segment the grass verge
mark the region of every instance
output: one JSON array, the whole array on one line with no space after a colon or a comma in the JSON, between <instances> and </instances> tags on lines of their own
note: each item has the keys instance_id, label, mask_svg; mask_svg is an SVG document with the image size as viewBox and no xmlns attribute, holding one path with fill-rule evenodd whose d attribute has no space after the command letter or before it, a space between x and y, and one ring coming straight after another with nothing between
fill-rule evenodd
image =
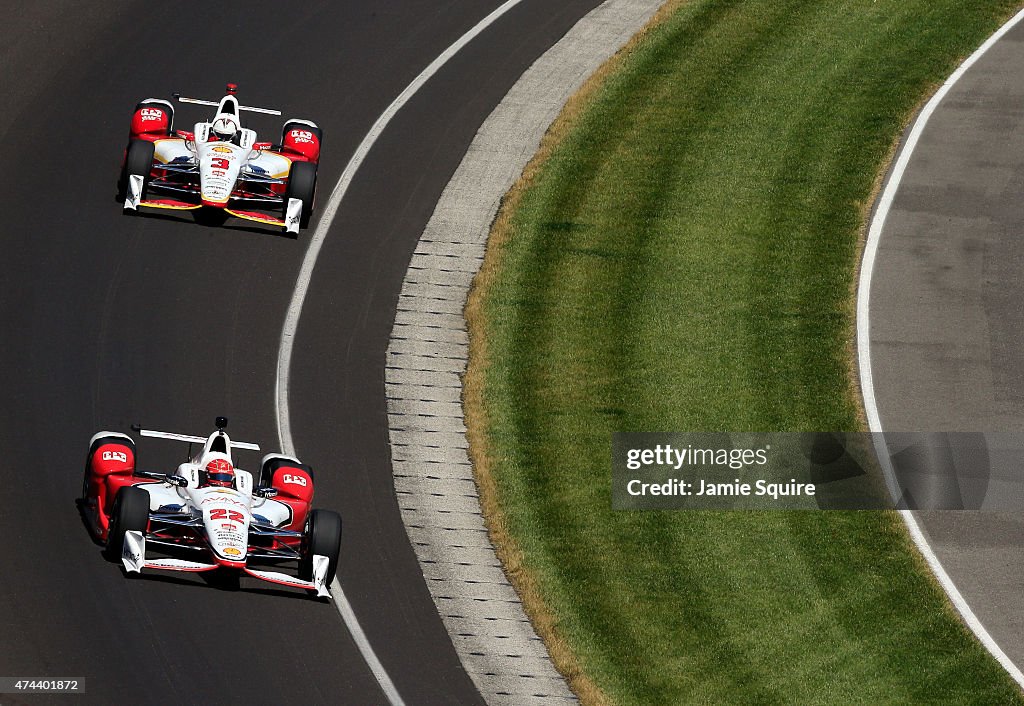
<instances>
[{"instance_id":1,"label":"grass verge","mask_svg":"<svg viewBox=\"0 0 1024 706\"><path fill-rule=\"evenodd\" d=\"M506 200L467 309L472 345L465 400L473 457L498 550L560 667L587 703L670 704L689 702L1021 702L1016 686L964 629L918 559L898 518L890 513L611 512L608 467L612 431L787 430L851 430L861 427L849 353L853 314L852 290L858 243L881 168L916 105L1007 17L1016 2L935 0L818 2L696 0L668 5L652 28L569 104L523 179Z\"/></svg>"}]
</instances>

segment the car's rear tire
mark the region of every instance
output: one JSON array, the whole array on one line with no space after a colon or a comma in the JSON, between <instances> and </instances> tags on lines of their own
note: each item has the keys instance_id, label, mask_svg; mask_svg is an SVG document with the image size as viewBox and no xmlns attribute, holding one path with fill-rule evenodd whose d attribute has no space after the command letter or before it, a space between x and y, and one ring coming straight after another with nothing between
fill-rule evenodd
<instances>
[{"instance_id":1,"label":"car's rear tire","mask_svg":"<svg viewBox=\"0 0 1024 706\"><path fill-rule=\"evenodd\" d=\"M124 167L122 171L121 188L121 194L127 194L128 177L132 175L140 175L144 179L141 197L144 198L148 187L155 151L154 143L144 140L132 139L129 144L126 154Z\"/></svg>"},{"instance_id":2,"label":"car's rear tire","mask_svg":"<svg viewBox=\"0 0 1024 706\"><path fill-rule=\"evenodd\" d=\"M135 112L144 107L154 107L160 109L168 114L168 129L162 133L166 136L170 136L173 132L174 116L174 109L172 104L166 101L156 99L154 100L145 100L138 103L135 108Z\"/></svg>"},{"instance_id":3,"label":"car's rear tire","mask_svg":"<svg viewBox=\"0 0 1024 706\"><path fill-rule=\"evenodd\" d=\"M286 190L284 204L284 213L287 214L287 207L290 198L299 198L302 202L302 211L300 219L300 228L307 228L313 211L317 176L317 164L310 162L294 162L291 167Z\"/></svg>"},{"instance_id":4,"label":"car's rear tire","mask_svg":"<svg viewBox=\"0 0 1024 706\"><path fill-rule=\"evenodd\" d=\"M274 486L273 480L275 471L283 467L299 469L308 476L311 483L314 479L314 469L309 465L304 463L293 457L278 453L266 454L262 462L258 483L262 487L274 487L278 490L289 494L287 488L281 485Z\"/></svg>"},{"instance_id":5,"label":"car's rear tire","mask_svg":"<svg viewBox=\"0 0 1024 706\"><path fill-rule=\"evenodd\" d=\"M87 501L90 482L92 474L92 467L93 455L98 448L106 444L119 444L128 446L131 450L133 458L136 458L135 453L135 446L134 442L131 438L121 434L114 432L107 436L100 436L94 440L90 447L85 461L83 483L81 498L83 501Z\"/></svg>"},{"instance_id":6,"label":"car's rear tire","mask_svg":"<svg viewBox=\"0 0 1024 706\"><path fill-rule=\"evenodd\" d=\"M308 121L302 120L290 120L283 125L281 141L283 143L288 132L293 129L299 129L308 131L315 135L317 141L322 142L322 129L312 125Z\"/></svg>"},{"instance_id":7,"label":"car's rear tire","mask_svg":"<svg viewBox=\"0 0 1024 706\"><path fill-rule=\"evenodd\" d=\"M149 516L149 492L137 486L127 486L120 489L114 501L106 544L104 552L107 558L113 561L120 559L126 532L131 531L145 532L148 528Z\"/></svg>"},{"instance_id":8,"label":"car's rear tire","mask_svg":"<svg viewBox=\"0 0 1024 706\"><path fill-rule=\"evenodd\" d=\"M342 532L342 519L338 513L327 510L312 510L310 514L305 546L299 569L299 576L304 580L312 580L313 574L313 556L317 554L327 556L329 560L328 570L325 581L329 584L335 578L339 557Z\"/></svg>"}]
</instances>

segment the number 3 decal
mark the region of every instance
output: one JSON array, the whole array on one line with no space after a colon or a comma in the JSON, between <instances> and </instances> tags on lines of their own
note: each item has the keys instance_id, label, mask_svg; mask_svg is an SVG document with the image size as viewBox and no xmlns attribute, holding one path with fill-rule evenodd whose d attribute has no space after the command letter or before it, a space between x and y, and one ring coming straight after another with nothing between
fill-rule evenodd
<instances>
[{"instance_id":1,"label":"number 3 decal","mask_svg":"<svg viewBox=\"0 0 1024 706\"><path fill-rule=\"evenodd\" d=\"M229 161L224 158L214 158L211 162L211 168L216 169L227 170L229 167Z\"/></svg>"}]
</instances>

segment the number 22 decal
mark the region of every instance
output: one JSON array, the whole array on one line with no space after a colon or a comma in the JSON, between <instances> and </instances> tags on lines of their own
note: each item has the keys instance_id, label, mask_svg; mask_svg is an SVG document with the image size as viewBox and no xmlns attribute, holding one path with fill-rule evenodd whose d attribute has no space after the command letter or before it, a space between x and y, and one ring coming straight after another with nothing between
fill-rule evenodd
<instances>
[{"instance_id":1,"label":"number 22 decal","mask_svg":"<svg viewBox=\"0 0 1024 706\"><path fill-rule=\"evenodd\" d=\"M239 512L222 508L215 508L210 511L210 520L226 520L234 522L244 522L244 516Z\"/></svg>"}]
</instances>

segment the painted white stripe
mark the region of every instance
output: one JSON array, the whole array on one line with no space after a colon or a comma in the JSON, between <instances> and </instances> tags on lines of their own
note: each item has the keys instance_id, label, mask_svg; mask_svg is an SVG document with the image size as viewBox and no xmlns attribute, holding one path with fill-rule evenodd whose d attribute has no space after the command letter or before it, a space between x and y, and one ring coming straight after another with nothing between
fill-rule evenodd
<instances>
[{"instance_id":1,"label":"painted white stripe","mask_svg":"<svg viewBox=\"0 0 1024 706\"><path fill-rule=\"evenodd\" d=\"M291 431L289 410L290 369L296 331L318 256L340 205L356 173L380 135L398 112L416 93L420 88L466 45L522 0L507 0L475 25L436 58L401 92L380 116L358 146L341 175L320 215L303 260L291 301L288 308L280 340L276 384L276 418L280 445L285 454L296 455ZM404 702L374 651L336 577L332 585L334 602L360 652L392 706L404 706Z\"/></svg>"},{"instance_id":2,"label":"painted white stripe","mask_svg":"<svg viewBox=\"0 0 1024 706\"><path fill-rule=\"evenodd\" d=\"M859 367L862 391L869 427L872 432L882 432L882 426L874 392L871 364L870 333L870 290L873 270L885 221L911 156L930 117L952 87L982 55L1024 18L1023 9L1005 24L960 65L922 109L898 157L880 200L869 230L864 252L858 288L857 309L857 335ZM933 551L916 518L911 511L900 511L912 538L939 582L969 628L1019 685L1024 686L1024 674L1002 650L975 614ZM878 455L891 488L895 487L894 482L895 475L883 440L877 439Z\"/></svg>"}]
</instances>

